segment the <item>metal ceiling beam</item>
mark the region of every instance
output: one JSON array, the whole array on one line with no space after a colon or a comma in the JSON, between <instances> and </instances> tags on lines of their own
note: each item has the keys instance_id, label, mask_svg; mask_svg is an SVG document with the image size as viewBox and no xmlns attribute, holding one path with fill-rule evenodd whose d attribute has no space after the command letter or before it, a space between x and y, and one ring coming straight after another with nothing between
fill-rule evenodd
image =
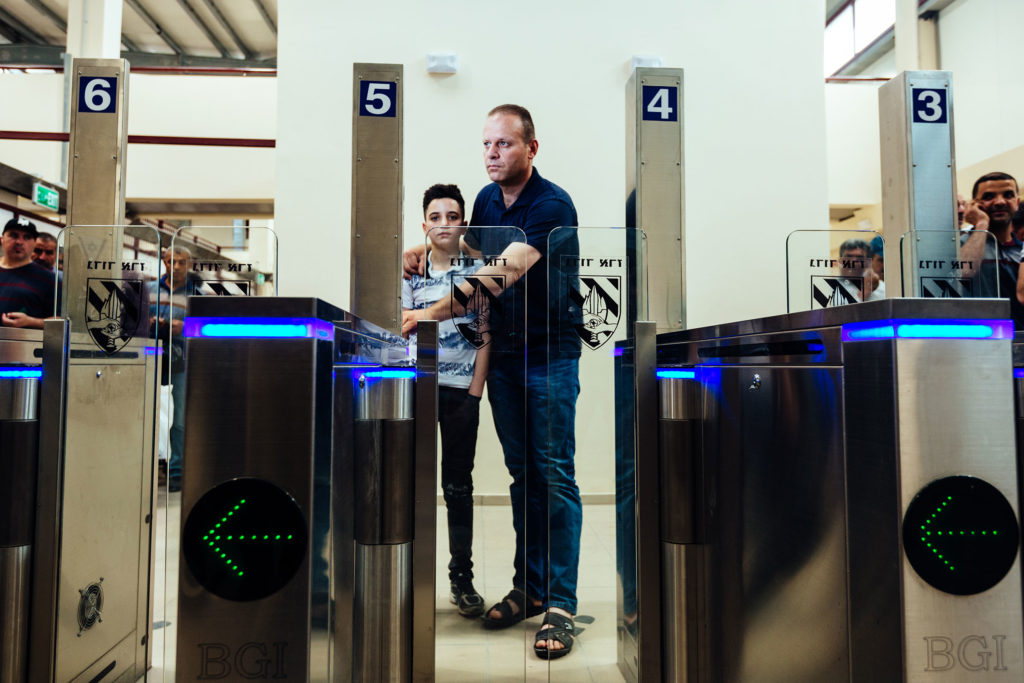
<instances>
[{"instance_id":1,"label":"metal ceiling beam","mask_svg":"<svg viewBox=\"0 0 1024 683\"><path fill-rule=\"evenodd\" d=\"M25 42L43 45L49 44L47 40L29 28L21 21L7 10L0 7L0 22L17 32L22 38L16 42Z\"/></svg>"},{"instance_id":2,"label":"metal ceiling beam","mask_svg":"<svg viewBox=\"0 0 1024 683\"><path fill-rule=\"evenodd\" d=\"M231 57L230 53L221 41L217 37L189 1L190 0L178 0L178 3L189 16L195 24L220 53L222 57L226 58Z\"/></svg>"},{"instance_id":3,"label":"metal ceiling beam","mask_svg":"<svg viewBox=\"0 0 1024 683\"><path fill-rule=\"evenodd\" d=\"M0 21L0 35L13 43L20 43L24 41L24 37L19 34L16 30Z\"/></svg>"},{"instance_id":4,"label":"metal ceiling beam","mask_svg":"<svg viewBox=\"0 0 1024 683\"><path fill-rule=\"evenodd\" d=\"M206 5L218 20L221 25L231 36L233 40L242 52L246 59L252 59L254 55L253 53L244 42L232 25L216 5L213 0L203 0Z\"/></svg>"},{"instance_id":5,"label":"metal ceiling beam","mask_svg":"<svg viewBox=\"0 0 1024 683\"><path fill-rule=\"evenodd\" d=\"M42 2L42 0L26 0L28 4L44 15L63 32L66 34L67 30L67 25L65 20L53 10Z\"/></svg>"},{"instance_id":6,"label":"metal ceiling beam","mask_svg":"<svg viewBox=\"0 0 1024 683\"><path fill-rule=\"evenodd\" d=\"M180 55L185 55L185 52L177 42L170 36L166 32L145 8L141 4L138 0L125 0L125 3L135 11L151 29L153 29L161 39L166 44L176 53Z\"/></svg>"},{"instance_id":7,"label":"metal ceiling beam","mask_svg":"<svg viewBox=\"0 0 1024 683\"><path fill-rule=\"evenodd\" d=\"M134 52L138 52L140 51L137 45L132 41L128 38L126 34L122 33L121 38L121 42L124 47L129 51Z\"/></svg>"},{"instance_id":8,"label":"metal ceiling beam","mask_svg":"<svg viewBox=\"0 0 1024 683\"><path fill-rule=\"evenodd\" d=\"M267 59L244 59L195 56L190 55L128 51L122 51L120 56L130 61L132 66L182 67L208 67L270 69L276 68L276 57ZM18 65L63 68L64 64L63 59L64 47L48 45L44 46L22 44L8 45L0 44L0 65Z\"/></svg>"},{"instance_id":9,"label":"metal ceiling beam","mask_svg":"<svg viewBox=\"0 0 1024 683\"><path fill-rule=\"evenodd\" d=\"M263 2L263 0L252 0L255 6L275 37L277 36L277 28L275 23L269 12Z\"/></svg>"}]
</instances>

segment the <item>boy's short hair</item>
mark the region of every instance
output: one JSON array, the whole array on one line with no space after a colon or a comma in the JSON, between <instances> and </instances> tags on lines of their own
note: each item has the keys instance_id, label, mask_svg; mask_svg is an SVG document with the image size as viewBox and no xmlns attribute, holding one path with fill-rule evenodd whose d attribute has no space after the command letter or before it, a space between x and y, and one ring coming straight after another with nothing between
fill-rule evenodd
<instances>
[{"instance_id":1,"label":"boy's short hair","mask_svg":"<svg viewBox=\"0 0 1024 683\"><path fill-rule=\"evenodd\" d=\"M437 199L452 199L457 202L461 216L465 221L465 204L464 199L457 185L453 184L434 184L425 191L423 199L423 207L424 217L426 217L427 209L430 203Z\"/></svg>"}]
</instances>

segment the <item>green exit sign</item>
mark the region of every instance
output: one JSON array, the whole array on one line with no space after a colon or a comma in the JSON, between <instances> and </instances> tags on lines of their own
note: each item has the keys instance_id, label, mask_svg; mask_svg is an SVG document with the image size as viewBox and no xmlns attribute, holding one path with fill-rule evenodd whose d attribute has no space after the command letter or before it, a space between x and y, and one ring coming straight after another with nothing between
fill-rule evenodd
<instances>
[{"instance_id":1,"label":"green exit sign","mask_svg":"<svg viewBox=\"0 0 1024 683\"><path fill-rule=\"evenodd\" d=\"M56 212L59 211L59 192L38 182L33 184L33 192L32 201L36 204L44 207Z\"/></svg>"}]
</instances>

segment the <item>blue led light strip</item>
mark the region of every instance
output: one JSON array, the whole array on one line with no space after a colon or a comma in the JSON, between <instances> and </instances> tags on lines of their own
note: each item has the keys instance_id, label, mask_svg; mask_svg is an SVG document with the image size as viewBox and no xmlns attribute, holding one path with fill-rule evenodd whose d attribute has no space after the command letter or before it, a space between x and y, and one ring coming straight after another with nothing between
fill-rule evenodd
<instances>
[{"instance_id":1,"label":"blue led light strip","mask_svg":"<svg viewBox=\"0 0 1024 683\"><path fill-rule=\"evenodd\" d=\"M696 379L696 371L691 369L661 369L656 371L656 377L659 379Z\"/></svg>"},{"instance_id":2,"label":"blue led light strip","mask_svg":"<svg viewBox=\"0 0 1024 683\"><path fill-rule=\"evenodd\" d=\"M299 339L300 338L333 339L333 324L314 318L254 318L232 317L186 317L184 323L183 336L193 338Z\"/></svg>"},{"instance_id":3,"label":"blue led light strip","mask_svg":"<svg viewBox=\"0 0 1024 683\"><path fill-rule=\"evenodd\" d=\"M0 379L41 379L42 375L42 369L37 367L0 366Z\"/></svg>"},{"instance_id":4,"label":"blue led light strip","mask_svg":"<svg viewBox=\"0 0 1024 683\"><path fill-rule=\"evenodd\" d=\"M842 328L842 341L861 341L898 338L903 339L1012 339L1014 333L1012 320L970 320L897 319L845 324Z\"/></svg>"},{"instance_id":5,"label":"blue led light strip","mask_svg":"<svg viewBox=\"0 0 1024 683\"><path fill-rule=\"evenodd\" d=\"M382 369L363 372L356 372L356 376L372 379L382 379L386 378L395 379L412 379L416 377L416 370L394 369Z\"/></svg>"},{"instance_id":6,"label":"blue led light strip","mask_svg":"<svg viewBox=\"0 0 1024 683\"><path fill-rule=\"evenodd\" d=\"M1024 378L1024 368L1015 368L1013 372L1013 377L1016 378Z\"/></svg>"}]
</instances>

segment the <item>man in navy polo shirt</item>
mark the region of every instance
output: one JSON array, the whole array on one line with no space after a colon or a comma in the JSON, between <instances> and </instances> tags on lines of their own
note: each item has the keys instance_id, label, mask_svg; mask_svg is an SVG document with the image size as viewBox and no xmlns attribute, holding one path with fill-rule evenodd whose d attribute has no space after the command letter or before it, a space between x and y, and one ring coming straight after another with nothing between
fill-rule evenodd
<instances>
[{"instance_id":1,"label":"man in navy polo shirt","mask_svg":"<svg viewBox=\"0 0 1024 683\"><path fill-rule=\"evenodd\" d=\"M532 164L539 147L530 113L519 105L502 105L489 112L483 131L483 152L487 174L493 182L478 192L464 246L475 256L502 255L476 271L478 278L494 274L505 288L498 298L509 300L500 309L509 311L515 298L526 295L526 346L516 342L516 335L496 331L487 388L495 426L513 482L510 487L516 536L513 590L482 617L487 628L505 628L547 610L544 623L535 640L535 652L544 659L566 655L573 645L582 507L574 472L575 436L575 406L579 391L579 339L572 331L572 321L549 305L547 288L549 237L554 228L579 225L576 210L568 193L539 174ZM447 296L429 308L403 312L403 334L412 331L419 320L444 320L459 312L460 305ZM418 269L421 249L406 252L406 269ZM508 230L486 230L482 226L514 226L522 231L517 239L508 240ZM465 301L478 301L469 287L464 285Z\"/></svg>"},{"instance_id":2,"label":"man in navy polo shirt","mask_svg":"<svg viewBox=\"0 0 1024 683\"><path fill-rule=\"evenodd\" d=\"M32 261L32 255L38 232L35 225L23 217L9 220L4 226L0 242L3 253L0 257L0 326L42 329L43 319L54 315L55 277L52 272Z\"/></svg>"}]
</instances>

